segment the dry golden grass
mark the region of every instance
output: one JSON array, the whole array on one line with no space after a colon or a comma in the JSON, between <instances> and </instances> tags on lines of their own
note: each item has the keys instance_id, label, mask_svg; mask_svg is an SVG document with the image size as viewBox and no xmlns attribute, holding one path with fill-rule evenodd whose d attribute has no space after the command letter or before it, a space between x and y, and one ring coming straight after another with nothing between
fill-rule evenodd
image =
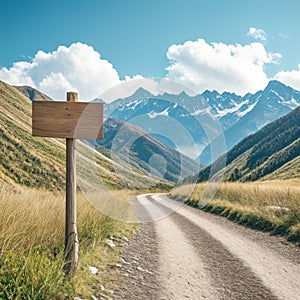
<instances>
[{"instance_id":1,"label":"dry golden grass","mask_svg":"<svg viewBox=\"0 0 300 300\"><path fill-rule=\"evenodd\" d=\"M288 236L288 240L300 241L300 195L299 180L293 180L244 183L232 183L228 182L220 184L219 188L211 201L203 203L200 202L207 187L206 183L197 184L192 191L193 186L183 186L175 188L171 194L174 198L183 200L188 204L218 214L222 215L240 224L254 228Z\"/></svg>"},{"instance_id":2,"label":"dry golden grass","mask_svg":"<svg viewBox=\"0 0 300 300\"><path fill-rule=\"evenodd\" d=\"M135 229L135 225L116 221L103 215L88 202L82 194L78 193L78 229L80 245L80 258L78 271L73 281L66 281L63 271L64 226L65 204L65 196L63 192L54 193L45 190L21 189L13 189L2 184L0 194L0 299L51 299L77 295L85 298L98 293L96 286L100 291L100 285L111 287L116 279L116 271L110 268L106 268L107 264L115 264L120 260L119 247L110 248L106 241L112 236L119 237L131 235ZM93 266L101 270L101 275L94 275L89 271L88 266ZM117 192L125 199L129 192L122 191Z\"/></svg>"},{"instance_id":3,"label":"dry golden grass","mask_svg":"<svg viewBox=\"0 0 300 300\"><path fill-rule=\"evenodd\" d=\"M237 203L248 206L263 207L267 205L280 206L297 209L300 199L300 187L297 183L297 181L270 181L268 182L238 183L233 183L229 182L221 183L212 201L221 200L227 200L233 203ZM200 200L204 191L207 187L207 183L201 183L194 186L181 186L173 189L171 193L173 195L187 195L189 192L189 200Z\"/></svg>"},{"instance_id":4,"label":"dry golden grass","mask_svg":"<svg viewBox=\"0 0 300 300\"><path fill-rule=\"evenodd\" d=\"M46 191L19 190L18 192L11 192L8 188L2 187L0 194L1 212L0 225L0 229L1 252L5 251L9 249L14 249L20 251L25 251L32 247L42 244L57 245L61 243L63 235L64 200L62 194L56 194Z\"/></svg>"}]
</instances>

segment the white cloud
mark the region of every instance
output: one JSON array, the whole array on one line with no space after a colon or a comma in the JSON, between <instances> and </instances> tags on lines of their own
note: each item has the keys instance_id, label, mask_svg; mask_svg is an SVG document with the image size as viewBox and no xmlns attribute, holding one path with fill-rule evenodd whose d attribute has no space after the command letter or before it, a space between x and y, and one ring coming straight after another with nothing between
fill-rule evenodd
<instances>
[{"instance_id":1,"label":"white cloud","mask_svg":"<svg viewBox=\"0 0 300 300\"><path fill-rule=\"evenodd\" d=\"M59 100L64 100L66 91L79 91L79 100L89 100L95 97L105 90L121 82L118 74L111 63L101 58L101 55L90 46L77 42L68 47L64 46L59 46L57 50L52 52L46 53L42 51L38 51L31 62L15 62L11 68L4 68L0 69L0 79L11 84L18 85L29 85L42 91L54 99Z\"/></svg>"},{"instance_id":2,"label":"white cloud","mask_svg":"<svg viewBox=\"0 0 300 300\"><path fill-rule=\"evenodd\" d=\"M157 80L143 77L142 75L126 76L124 80L120 80L118 73L111 63L101 58L101 55L90 46L79 42L68 46L59 46L57 50L49 53L38 51L30 62L21 61L14 63L12 67L0 69L0 79L14 85L29 85L42 91L56 100L64 100L66 91L78 91L80 100L89 100L101 96L107 101L111 101L117 98L131 95L138 87L143 87L153 94L163 94L163 92L178 93L184 90L192 95L193 91L199 93L207 89L221 92L226 91L242 94L249 92L254 92L265 87L269 80L264 70L265 64L278 64L281 54L268 52L262 43L255 42L247 45L216 43L208 43L201 38L196 41L188 41L182 44L170 46L167 53L170 64L166 69L167 73L166 78ZM300 64L297 71L281 71L273 78L300 90Z\"/></svg>"},{"instance_id":3,"label":"white cloud","mask_svg":"<svg viewBox=\"0 0 300 300\"><path fill-rule=\"evenodd\" d=\"M216 43L208 44L203 38L196 41L188 41L181 45L173 45L168 49L167 56L171 63L166 69L168 78L184 85L199 93L206 89L212 90L216 90L220 92L227 91L242 94L249 92L254 92L265 87L268 83L268 79L264 69L265 64L272 64L277 63L281 57L281 54L268 52L261 43L253 43L243 46L239 44L235 45L220 43Z\"/></svg>"},{"instance_id":4,"label":"white cloud","mask_svg":"<svg viewBox=\"0 0 300 300\"><path fill-rule=\"evenodd\" d=\"M274 78L275 79L297 90L300 90L300 63L298 66L298 70L286 71L281 71L276 74Z\"/></svg>"},{"instance_id":5,"label":"white cloud","mask_svg":"<svg viewBox=\"0 0 300 300\"><path fill-rule=\"evenodd\" d=\"M252 37L257 40L266 41L268 36L267 35L265 31L261 29L258 29L254 27L250 27L247 33L247 35Z\"/></svg>"}]
</instances>

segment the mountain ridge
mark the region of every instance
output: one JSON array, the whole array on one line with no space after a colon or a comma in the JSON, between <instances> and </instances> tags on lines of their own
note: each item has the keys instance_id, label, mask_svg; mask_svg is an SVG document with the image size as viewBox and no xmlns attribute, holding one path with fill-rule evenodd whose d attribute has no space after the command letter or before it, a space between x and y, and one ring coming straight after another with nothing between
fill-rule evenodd
<instances>
[{"instance_id":1,"label":"mountain ridge","mask_svg":"<svg viewBox=\"0 0 300 300\"><path fill-rule=\"evenodd\" d=\"M227 146L227 151L229 150L246 136L255 132L267 124L279 118L288 113L293 109L300 105L300 92L293 89L277 81L270 81L266 88L262 91L260 91L252 96L258 99L256 104L250 112L240 118L235 124L224 131L224 135ZM209 145L202 152L199 157L199 161L207 165L211 162ZM218 138L214 141L217 145L219 143Z\"/></svg>"},{"instance_id":2,"label":"mountain ridge","mask_svg":"<svg viewBox=\"0 0 300 300\"><path fill-rule=\"evenodd\" d=\"M300 128L299 124L300 114L300 107L296 107L293 111L265 126L257 132L245 138L225 154L214 162L216 173L212 174L213 178L221 178L224 174L224 179L228 181L250 181L272 179L287 179L300 177ZM208 180L211 165L199 173L198 178L199 182ZM226 167L220 163L226 159Z\"/></svg>"},{"instance_id":3,"label":"mountain ridge","mask_svg":"<svg viewBox=\"0 0 300 300\"><path fill-rule=\"evenodd\" d=\"M155 96L143 88L139 89L130 96L123 99L118 99L106 105L105 115L135 124L136 120L143 118L143 121L138 125L151 135L156 130L167 127L168 119L179 126L183 127L189 137L189 143L185 135L182 139L176 136L178 129L172 128L166 134L167 139L175 138L173 142L167 144L171 147L179 149L185 149L183 153L192 157L198 156L200 163L207 166L211 163L210 146L212 142L216 145L215 139L223 139L222 131L226 141L226 147L220 155L227 151L246 136L257 131L265 125L277 119L290 111L300 105L300 92L293 89L276 80L271 80L265 88L253 94L247 93L243 96L228 92L219 93L216 91L205 91L201 94L190 96L186 93L174 94L165 93Z\"/></svg>"}]
</instances>

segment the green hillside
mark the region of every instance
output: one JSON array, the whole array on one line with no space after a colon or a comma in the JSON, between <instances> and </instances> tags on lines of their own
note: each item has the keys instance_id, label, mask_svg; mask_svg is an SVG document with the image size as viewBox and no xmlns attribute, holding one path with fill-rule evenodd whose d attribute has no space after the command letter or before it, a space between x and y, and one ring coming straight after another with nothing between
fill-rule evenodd
<instances>
[{"instance_id":1,"label":"green hillside","mask_svg":"<svg viewBox=\"0 0 300 300\"><path fill-rule=\"evenodd\" d=\"M65 183L65 144L64 139L42 138L32 137L31 132L31 101L27 94L24 95L24 88L17 88L0 81L0 104L1 108L0 115L0 180L13 185L19 184L31 187L40 188L45 188L53 190L62 189ZM147 176L147 173L139 168L129 165L125 162L121 161L122 174L116 174L113 161L109 157L108 150L102 149L103 154L93 151L93 157L98 165L99 172L104 183L108 186L120 189L134 187L136 182L143 182L147 185L151 186L156 180ZM90 170L90 162L79 156L78 163L80 174L84 174L85 183L87 184L93 180ZM92 149L78 141L78 149L81 154L87 152L91 153ZM35 90L35 100L40 94L39 99L45 100L50 98ZM26 87L26 91L32 94L32 89Z\"/></svg>"},{"instance_id":2,"label":"green hillside","mask_svg":"<svg viewBox=\"0 0 300 300\"><path fill-rule=\"evenodd\" d=\"M228 181L251 181L271 179L281 179L300 178L300 161L299 157L300 153L300 106L290 113L266 126L256 133L245 138L224 156L223 156L215 162L215 167L226 159L226 167L223 169L217 168L218 172L213 176L220 177L222 172L224 172L224 179ZM208 179L210 167L199 173L199 182L204 181Z\"/></svg>"},{"instance_id":3,"label":"green hillside","mask_svg":"<svg viewBox=\"0 0 300 300\"><path fill-rule=\"evenodd\" d=\"M50 189L62 189L64 182L64 146L63 141L46 139L34 138L31 135L31 101L15 88L0 81L0 104L1 108L0 117L0 130L1 134L0 139L0 180L13 184L20 184L28 186L43 187Z\"/></svg>"}]
</instances>

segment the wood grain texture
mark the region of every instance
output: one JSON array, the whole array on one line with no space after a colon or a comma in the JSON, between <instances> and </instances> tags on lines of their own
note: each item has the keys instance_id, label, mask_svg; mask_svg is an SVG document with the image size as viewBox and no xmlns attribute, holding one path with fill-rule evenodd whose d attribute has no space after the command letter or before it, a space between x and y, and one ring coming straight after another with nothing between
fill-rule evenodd
<instances>
[{"instance_id":1,"label":"wood grain texture","mask_svg":"<svg viewBox=\"0 0 300 300\"><path fill-rule=\"evenodd\" d=\"M101 139L103 136L103 103L70 102L46 101L32 101L32 135L42 137L65 138L78 138Z\"/></svg>"},{"instance_id":2,"label":"wood grain texture","mask_svg":"<svg viewBox=\"0 0 300 300\"><path fill-rule=\"evenodd\" d=\"M79 244L77 226L77 216L76 177L76 139L72 138L67 138L66 141L66 207L65 240L65 264L64 268L67 274L71 276L75 274L78 264L79 252ZM67 102L74 102L78 103L78 94L73 92L67 92Z\"/></svg>"},{"instance_id":3,"label":"wood grain texture","mask_svg":"<svg viewBox=\"0 0 300 300\"><path fill-rule=\"evenodd\" d=\"M76 139L71 138L67 138L66 141L66 208L65 231L65 264L64 268L67 274L72 275L74 274L76 270L78 265L79 251L79 244L77 226L77 203L76 190Z\"/></svg>"}]
</instances>

